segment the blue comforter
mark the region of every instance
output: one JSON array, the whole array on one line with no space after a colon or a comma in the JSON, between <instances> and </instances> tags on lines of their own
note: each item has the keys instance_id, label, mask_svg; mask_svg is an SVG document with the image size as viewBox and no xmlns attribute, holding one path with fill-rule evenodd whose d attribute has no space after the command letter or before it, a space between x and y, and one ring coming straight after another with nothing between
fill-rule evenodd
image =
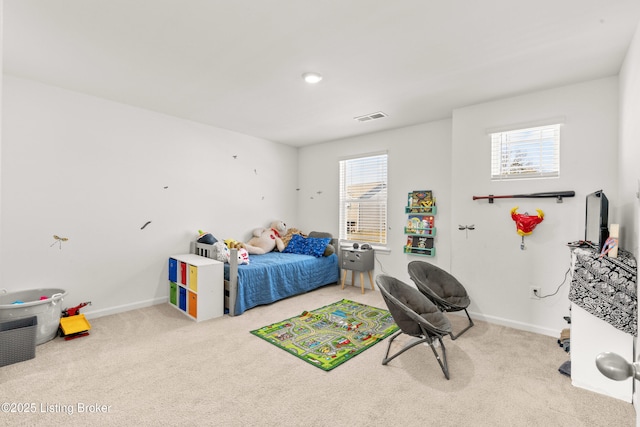
<instances>
[{"instance_id":1,"label":"blue comforter","mask_svg":"<svg viewBox=\"0 0 640 427\"><path fill-rule=\"evenodd\" d=\"M245 311L256 306L271 303L287 297L307 292L327 284L338 282L339 278L338 258L336 254L326 257L317 258L312 256L277 252L272 252L262 255L251 255L249 265L238 265L238 288L235 309L235 315L241 314ZM229 278L229 265L225 263L225 280Z\"/></svg>"}]
</instances>

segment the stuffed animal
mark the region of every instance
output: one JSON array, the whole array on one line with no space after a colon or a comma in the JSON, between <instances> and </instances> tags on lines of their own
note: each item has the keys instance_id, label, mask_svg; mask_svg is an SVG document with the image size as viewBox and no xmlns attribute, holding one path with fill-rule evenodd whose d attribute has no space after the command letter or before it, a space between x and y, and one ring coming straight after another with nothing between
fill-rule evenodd
<instances>
[{"instance_id":1,"label":"stuffed animal","mask_svg":"<svg viewBox=\"0 0 640 427\"><path fill-rule=\"evenodd\" d=\"M238 252L238 264L249 264L250 260L248 251L244 248L239 248L237 254Z\"/></svg>"},{"instance_id":2,"label":"stuffed animal","mask_svg":"<svg viewBox=\"0 0 640 427\"><path fill-rule=\"evenodd\" d=\"M199 231L199 235L197 241L199 243L209 244L211 245L216 244L217 240L211 233L200 230Z\"/></svg>"},{"instance_id":3,"label":"stuffed animal","mask_svg":"<svg viewBox=\"0 0 640 427\"><path fill-rule=\"evenodd\" d=\"M231 248L226 244L222 242L217 242L213 245L214 255L214 259L221 262L226 263L230 263L231 252ZM242 247L233 247L237 250L238 264L249 264L249 255L246 249Z\"/></svg>"},{"instance_id":4,"label":"stuffed animal","mask_svg":"<svg viewBox=\"0 0 640 427\"><path fill-rule=\"evenodd\" d=\"M214 257L213 258L220 262L227 263L229 262L229 257L230 253L228 248L226 244L222 242L218 241L218 242L214 243L213 248Z\"/></svg>"},{"instance_id":5,"label":"stuffed animal","mask_svg":"<svg viewBox=\"0 0 640 427\"><path fill-rule=\"evenodd\" d=\"M284 250L285 246L281 238L287 231L287 225L282 221L275 221L271 223L270 228L258 228L253 231L253 236L245 245L246 248L249 254L264 254L272 251L276 248L280 252Z\"/></svg>"},{"instance_id":6,"label":"stuffed animal","mask_svg":"<svg viewBox=\"0 0 640 427\"><path fill-rule=\"evenodd\" d=\"M234 249L232 248L239 249L246 249L245 244L241 242L239 242L233 239L226 239L225 238L224 243L229 249Z\"/></svg>"},{"instance_id":7,"label":"stuffed animal","mask_svg":"<svg viewBox=\"0 0 640 427\"><path fill-rule=\"evenodd\" d=\"M298 234L304 237L307 237L307 235L297 228L292 227L287 230L287 231L281 238L285 247L287 246L294 234Z\"/></svg>"}]
</instances>

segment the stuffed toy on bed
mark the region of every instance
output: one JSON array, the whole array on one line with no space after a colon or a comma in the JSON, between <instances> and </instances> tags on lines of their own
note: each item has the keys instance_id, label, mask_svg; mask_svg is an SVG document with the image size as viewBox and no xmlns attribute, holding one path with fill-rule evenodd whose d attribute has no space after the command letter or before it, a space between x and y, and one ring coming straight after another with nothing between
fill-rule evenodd
<instances>
[{"instance_id":1,"label":"stuffed toy on bed","mask_svg":"<svg viewBox=\"0 0 640 427\"><path fill-rule=\"evenodd\" d=\"M285 247L281 237L287 232L287 225L282 221L275 221L271 223L270 228L258 228L253 231L253 236L249 241L244 244L249 254L264 254L272 251L276 249L281 252Z\"/></svg>"},{"instance_id":2,"label":"stuffed toy on bed","mask_svg":"<svg viewBox=\"0 0 640 427\"><path fill-rule=\"evenodd\" d=\"M230 246L222 242L218 241L213 245L214 259L221 262L226 263L230 262L231 253L231 249L233 248L237 249L238 264L249 264L249 255L246 249L242 247L238 247Z\"/></svg>"},{"instance_id":3,"label":"stuffed toy on bed","mask_svg":"<svg viewBox=\"0 0 640 427\"><path fill-rule=\"evenodd\" d=\"M199 235L197 239L197 242L211 245L215 244L218 240L210 233L205 231L199 230Z\"/></svg>"},{"instance_id":4,"label":"stuffed toy on bed","mask_svg":"<svg viewBox=\"0 0 640 427\"><path fill-rule=\"evenodd\" d=\"M245 244L241 242L237 241L233 239L226 239L225 238L224 243L229 249L246 249Z\"/></svg>"},{"instance_id":5,"label":"stuffed toy on bed","mask_svg":"<svg viewBox=\"0 0 640 427\"><path fill-rule=\"evenodd\" d=\"M297 228L293 227L287 229L287 231L281 238L285 247L288 245L291 240L293 236L293 235L298 234L304 237L307 237L307 235Z\"/></svg>"},{"instance_id":6,"label":"stuffed toy on bed","mask_svg":"<svg viewBox=\"0 0 640 427\"><path fill-rule=\"evenodd\" d=\"M238 264L249 264L250 260L249 255L246 249L242 248L238 248L237 251L237 256ZM231 258L231 251L229 248L225 248L225 256L228 260L225 262L229 262Z\"/></svg>"}]
</instances>

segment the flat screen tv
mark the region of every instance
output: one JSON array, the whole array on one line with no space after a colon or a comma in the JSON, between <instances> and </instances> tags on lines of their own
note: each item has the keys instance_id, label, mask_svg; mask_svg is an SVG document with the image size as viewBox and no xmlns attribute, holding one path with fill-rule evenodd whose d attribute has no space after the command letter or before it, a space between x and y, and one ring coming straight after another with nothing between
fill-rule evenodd
<instances>
[{"instance_id":1,"label":"flat screen tv","mask_svg":"<svg viewBox=\"0 0 640 427\"><path fill-rule=\"evenodd\" d=\"M608 209L609 205L608 200L602 190L600 190L587 195L586 200L585 238L584 240L600 252L606 240L609 236L608 223Z\"/></svg>"}]
</instances>

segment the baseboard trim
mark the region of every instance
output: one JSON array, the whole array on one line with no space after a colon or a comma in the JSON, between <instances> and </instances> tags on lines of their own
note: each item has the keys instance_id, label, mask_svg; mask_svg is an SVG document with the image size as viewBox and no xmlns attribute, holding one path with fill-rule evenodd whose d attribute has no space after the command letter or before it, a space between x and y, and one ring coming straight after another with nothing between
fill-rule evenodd
<instances>
[{"instance_id":1,"label":"baseboard trim","mask_svg":"<svg viewBox=\"0 0 640 427\"><path fill-rule=\"evenodd\" d=\"M555 329L546 328L522 322L506 319L500 317L487 315L470 311L469 313L473 320L486 321L486 322L508 327L515 329L527 331L552 337L558 337L560 331ZM82 312L89 319L93 319L105 316L126 312L132 310L148 307L169 302L167 296L108 308L100 310ZM464 316L463 312L448 313L451 314Z\"/></svg>"},{"instance_id":2,"label":"baseboard trim","mask_svg":"<svg viewBox=\"0 0 640 427\"><path fill-rule=\"evenodd\" d=\"M168 302L168 296L156 298L118 306L108 308L100 310L90 311L82 311L88 319L93 319L101 317L125 312L129 311L143 308Z\"/></svg>"},{"instance_id":3,"label":"baseboard trim","mask_svg":"<svg viewBox=\"0 0 640 427\"><path fill-rule=\"evenodd\" d=\"M502 318L496 316L484 315L480 313L470 312L471 318L511 328L535 333L552 337L559 337L560 330L543 327L536 325Z\"/></svg>"}]
</instances>

